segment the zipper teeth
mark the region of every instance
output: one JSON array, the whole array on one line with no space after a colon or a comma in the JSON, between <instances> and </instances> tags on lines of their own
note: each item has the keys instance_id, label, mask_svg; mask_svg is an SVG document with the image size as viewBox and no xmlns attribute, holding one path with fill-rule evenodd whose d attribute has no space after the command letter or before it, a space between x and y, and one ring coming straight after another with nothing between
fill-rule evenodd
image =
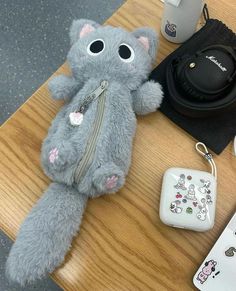
<instances>
[{"instance_id":1,"label":"zipper teeth","mask_svg":"<svg viewBox=\"0 0 236 291\"><path fill-rule=\"evenodd\" d=\"M98 88L97 88L85 98L80 107L80 110L78 110L79 112L84 111L89 104L94 101L104 92L105 88L107 85L107 81L103 81Z\"/></svg>"},{"instance_id":2,"label":"zipper teeth","mask_svg":"<svg viewBox=\"0 0 236 291\"><path fill-rule=\"evenodd\" d=\"M97 140L99 132L103 118L104 112L105 96L105 92L103 92L100 96L99 100L98 101L98 109L97 118L96 116L95 120L97 119L95 126L91 135L91 137L88 142L88 147L83 159L82 160L80 165L77 169L75 174L75 180L77 183L80 179L88 163L91 159L93 153L95 149L96 140Z\"/></svg>"},{"instance_id":3,"label":"zipper teeth","mask_svg":"<svg viewBox=\"0 0 236 291\"><path fill-rule=\"evenodd\" d=\"M86 109L86 107L92 102L96 100L99 96L100 95L98 95L94 97L93 96L95 93L97 89L95 90L90 94L92 95L90 95L86 98L85 99L82 103L80 107L80 111L81 109L82 108Z\"/></svg>"}]
</instances>

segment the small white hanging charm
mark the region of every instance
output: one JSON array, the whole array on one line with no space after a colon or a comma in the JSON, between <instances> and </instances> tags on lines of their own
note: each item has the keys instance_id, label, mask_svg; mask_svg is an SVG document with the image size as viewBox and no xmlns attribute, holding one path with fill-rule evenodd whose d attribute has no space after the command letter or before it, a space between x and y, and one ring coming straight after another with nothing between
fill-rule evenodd
<instances>
[{"instance_id":1,"label":"small white hanging charm","mask_svg":"<svg viewBox=\"0 0 236 291\"><path fill-rule=\"evenodd\" d=\"M82 125L81 124L83 120L83 114L80 112L71 112L69 115L69 117L71 125L76 126Z\"/></svg>"}]
</instances>

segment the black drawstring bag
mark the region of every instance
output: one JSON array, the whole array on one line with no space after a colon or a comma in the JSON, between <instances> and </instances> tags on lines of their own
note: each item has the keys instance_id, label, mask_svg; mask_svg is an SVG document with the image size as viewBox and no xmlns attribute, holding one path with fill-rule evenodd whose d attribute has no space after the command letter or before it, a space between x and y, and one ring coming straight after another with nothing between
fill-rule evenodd
<instances>
[{"instance_id":1,"label":"black drawstring bag","mask_svg":"<svg viewBox=\"0 0 236 291\"><path fill-rule=\"evenodd\" d=\"M236 109L230 108L231 109L209 117L210 114L194 116L185 111L181 111L182 108L177 108L173 102L173 97L176 98L176 92L171 85L171 81L168 77L168 73L175 64L176 60L183 58L183 56L193 56L211 46L221 46L231 48L236 46L236 35L224 24L218 20L212 19L207 19L204 27L194 34L190 39L171 54L158 66L151 73L150 78L160 83L163 87L165 97L160 110L163 113L178 125L184 129L195 138L203 142L217 154L220 154L236 134ZM192 100L204 97L198 90L192 90L188 96L192 96ZM181 88L177 88L180 95L184 95L183 90L187 89L182 84ZM213 97L217 101L221 100L217 94L212 97L209 93L209 98ZM181 70L179 70L180 77L181 79ZM231 80L233 85L235 80ZM233 73L234 68L232 68L232 77ZM227 87L227 90L232 89ZM190 115L191 117L185 116Z\"/></svg>"}]
</instances>

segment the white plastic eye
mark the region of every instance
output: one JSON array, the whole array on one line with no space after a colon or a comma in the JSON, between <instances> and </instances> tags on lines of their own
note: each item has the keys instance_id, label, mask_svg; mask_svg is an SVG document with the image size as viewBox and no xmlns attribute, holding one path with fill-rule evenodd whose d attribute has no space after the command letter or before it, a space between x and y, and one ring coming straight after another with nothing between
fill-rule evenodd
<instances>
[{"instance_id":1,"label":"white plastic eye","mask_svg":"<svg viewBox=\"0 0 236 291\"><path fill-rule=\"evenodd\" d=\"M123 43L119 46L119 50L118 51L120 59L124 62L128 63L133 61L134 60L135 54L133 48L128 45L128 44Z\"/></svg>"},{"instance_id":2,"label":"white plastic eye","mask_svg":"<svg viewBox=\"0 0 236 291\"><path fill-rule=\"evenodd\" d=\"M103 40L101 39L96 39L89 43L88 47L87 45L87 50L88 54L94 56L98 55L103 52L103 51L105 48L105 44Z\"/></svg>"}]
</instances>

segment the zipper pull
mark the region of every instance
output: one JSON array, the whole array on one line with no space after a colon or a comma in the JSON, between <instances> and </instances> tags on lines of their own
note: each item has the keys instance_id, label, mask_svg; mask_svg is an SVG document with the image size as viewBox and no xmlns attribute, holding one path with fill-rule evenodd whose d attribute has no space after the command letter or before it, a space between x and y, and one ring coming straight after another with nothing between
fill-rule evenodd
<instances>
[{"instance_id":1,"label":"zipper pull","mask_svg":"<svg viewBox=\"0 0 236 291\"><path fill-rule=\"evenodd\" d=\"M101 82L101 88L103 91L107 88L108 84L108 81L105 80Z\"/></svg>"},{"instance_id":2,"label":"zipper pull","mask_svg":"<svg viewBox=\"0 0 236 291\"><path fill-rule=\"evenodd\" d=\"M95 89L91 94L87 96L82 104L78 110L69 114L69 117L71 125L75 126L79 126L82 123L85 111L86 111L88 106L95 100L105 91L108 86L108 81L105 80L101 82L100 86Z\"/></svg>"},{"instance_id":3,"label":"zipper pull","mask_svg":"<svg viewBox=\"0 0 236 291\"><path fill-rule=\"evenodd\" d=\"M84 114L79 111L75 111L77 112L71 112L69 115L70 124L74 126L78 126L81 125L82 121L83 123L83 118Z\"/></svg>"}]
</instances>

